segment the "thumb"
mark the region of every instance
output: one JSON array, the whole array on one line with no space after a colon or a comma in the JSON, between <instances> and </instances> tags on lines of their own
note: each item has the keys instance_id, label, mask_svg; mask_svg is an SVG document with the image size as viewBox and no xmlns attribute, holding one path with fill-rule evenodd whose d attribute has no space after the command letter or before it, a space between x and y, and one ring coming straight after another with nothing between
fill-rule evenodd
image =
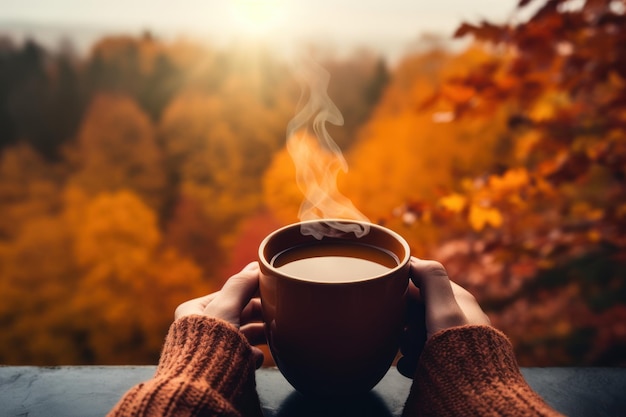
<instances>
[{"instance_id":1,"label":"thumb","mask_svg":"<svg viewBox=\"0 0 626 417\"><path fill-rule=\"evenodd\" d=\"M453 289L446 270L439 262L428 260L423 260L413 257L410 259L410 275L413 282L419 289L425 305L425 317L428 339L434 334L441 330L466 324L468 324L468 320L457 302Z\"/></svg>"},{"instance_id":2,"label":"thumb","mask_svg":"<svg viewBox=\"0 0 626 417\"><path fill-rule=\"evenodd\" d=\"M230 277L221 289L207 306L204 311L207 316L218 317L240 328L241 313L245 307L255 295L258 289L259 269L257 261L249 264L238 273Z\"/></svg>"}]
</instances>

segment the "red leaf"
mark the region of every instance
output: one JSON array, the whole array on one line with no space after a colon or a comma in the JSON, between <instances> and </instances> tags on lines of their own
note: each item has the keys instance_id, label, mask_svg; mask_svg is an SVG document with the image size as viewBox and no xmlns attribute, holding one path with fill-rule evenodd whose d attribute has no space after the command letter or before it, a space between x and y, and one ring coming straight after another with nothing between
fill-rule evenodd
<instances>
[{"instance_id":1,"label":"red leaf","mask_svg":"<svg viewBox=\"0 0 626 417\"><path fill-rule=\"evenodd\" d=\"M476 90L470 86L459 84L450 84L452 83L443 85L442 94L449 100L456 104L466 103L470 101L476 94Z\"/></svg>"},{"instance_id":2,"label":"red leaf","mask_svg":"<svg viewBox=\"0 0 626 417\"><path fill-rule=\"evenodd\" d=\"M517 7L520 8L527 6L527 5L533 1L534 0L520 0L518 3Z\"/></svg>"},{"instance_id":3,"label":"red leaf","mask_svg":"<svg viewBox=\"0 0 626 417\"><path fill-rule=\"evenodd\" d=\"M478 28L477 27L467 23L462 23L462 24L455 32L453 36L455 38L460 38L465 36L469 34L473 34Z\"/></svg>"},{"instance_id":4,"label":"red leaf","mask_svg":"<svg viewBox=\"0 0 626 417\"><path fill-rule=\"evenodd\" d=\"M456 31L454 35L455 38L459 38L469 34L478 39L495 43L499 43L505 38L506 28L502 26L495 25L486 21L482 21L479 27L468 23L463 23Z\"/></svg>"}]
</instances>

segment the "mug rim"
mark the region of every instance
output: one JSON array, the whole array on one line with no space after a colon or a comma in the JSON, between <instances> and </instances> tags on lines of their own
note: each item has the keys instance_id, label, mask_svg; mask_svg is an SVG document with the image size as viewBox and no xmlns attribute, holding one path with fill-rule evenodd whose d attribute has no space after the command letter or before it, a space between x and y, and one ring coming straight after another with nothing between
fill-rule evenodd
<instances>
[{"instance_id":1,"label":"mug rim","mask_svg":"<svg viewBox=\"0 0 626 417\"><path fill-rule=\"evenodd\" d=\"M369 222L358 220L335 218L329 218L327 219L319 219L300 221L283 226L273 231L264 238L259 245L258 254L259 262L275 276L279 276L289 280L315 285L327 286L348 285L356 284L371 281L393 275L407 264L410 259L410 247L407 241L398 233L384 226ZM304 224L315 223L324 223L326 222L339 222L359 224L375 228L389 235L402 245L405 251L403 258L398 260L398 265L383 273L369 277L354 280L329 282L323 281L317 281L288 274L278 270L266 258L264 254L264 249L270 240L284 231L295 227L299 227Z\"/></svg>"}]
</instances>

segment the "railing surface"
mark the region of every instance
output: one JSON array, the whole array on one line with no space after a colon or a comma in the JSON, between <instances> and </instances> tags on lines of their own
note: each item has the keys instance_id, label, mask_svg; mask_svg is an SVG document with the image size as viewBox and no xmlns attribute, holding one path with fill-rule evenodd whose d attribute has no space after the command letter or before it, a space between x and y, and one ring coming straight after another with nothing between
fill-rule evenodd
<instances>
[{"instance_id":1,"label":"railing surface","mask_svg":"<svg viewBox=\"0 0 626 417\"><path fill-rule=\"evenodd\" d=\"M155 366L91 366L35 367L5 366L0 368L0 417L15 417L19 416L38 417L103 417L129 387L154 376ZM626 416L626 368L523 368L522 372L531 386L554 408L570 417L611 417ZM283 417L294 416L307 417L360 416L385 417L400 416L411 382L392 368L371 393L357 400L326 402L308 400L293 390L277 369L263 368L257 371L257 388L266 417Z\"/></svg>"}]
</instances>

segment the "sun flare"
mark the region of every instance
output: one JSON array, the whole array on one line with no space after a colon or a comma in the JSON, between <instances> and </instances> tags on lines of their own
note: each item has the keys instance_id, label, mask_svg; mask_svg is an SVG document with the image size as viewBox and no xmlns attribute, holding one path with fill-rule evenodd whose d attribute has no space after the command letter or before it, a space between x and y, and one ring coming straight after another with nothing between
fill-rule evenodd
<instances>
[{"instance_id":1,"label":"sun flare","mask_svg":"<svg viewBox=\"0 0 626 417\"><path fill-rule=\"evenodd\" d=\"M240 31L249 35L257 35L264 34L276 28L285 15L285 0L232 0L231 5L234 21Z\"/></svg>"}]
</instances>

